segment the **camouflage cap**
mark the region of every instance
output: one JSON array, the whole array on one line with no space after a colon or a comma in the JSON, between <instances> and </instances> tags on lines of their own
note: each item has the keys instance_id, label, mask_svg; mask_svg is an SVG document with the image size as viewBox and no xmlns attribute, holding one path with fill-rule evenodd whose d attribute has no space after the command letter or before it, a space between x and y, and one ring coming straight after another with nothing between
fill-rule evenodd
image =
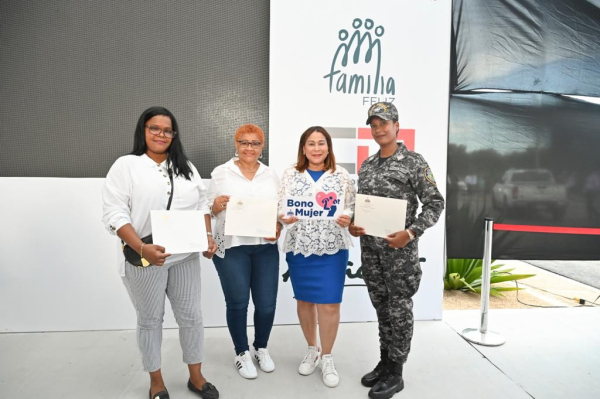
<instances>
[{"instance_id":1,"label":"camouflage cap","mask_svg":"<svg viewBox=\"0 0 600 399\"><path fill-rule=\"evenodd\" d=\"M368 118L366 122L367 126L369 124L372 117L378 117L384 120L389 120L398 121L398 112L396 108L392 103L386 102L379 102L374 104L369 108L368 113Z\"/></svg>"}]
</instances>

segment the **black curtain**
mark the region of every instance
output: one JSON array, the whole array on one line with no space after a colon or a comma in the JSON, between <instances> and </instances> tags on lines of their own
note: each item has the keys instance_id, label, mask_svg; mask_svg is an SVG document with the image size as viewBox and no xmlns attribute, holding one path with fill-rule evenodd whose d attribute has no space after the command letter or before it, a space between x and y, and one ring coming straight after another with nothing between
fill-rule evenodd
<instances>
[{"instance_id":1,"label":"black curtain","mask_svg":"<svg viewBox=\"0 0 600 399\"><path fill-rule=\"evenodd\" d=\"M580 95L600 97L600 9L590 2L583 0L454 0L453 11L454 72L452 78L453 92L457 93L480 89L501 89L517 91Z\"/></svg>"},{"instance_id":2,"label":"black curtain","mask_svg":"<svg viewBox=\"0 0 600 399\"><path fill-rule=\"evenodd\" d=\"M567 94L600 97L600 10L592 2L571 0L536 1L532 0L454 0L453 7L452 64L448 160L447 249L449 258L480 258L483 252L483 217L493 217L497 223L537 226L600 228L600 105L563 96ZM493 253L494 258L574 260L600 260L600 237L596 235L526 233L512 232L494 232Z\"/></svg>"}]
</instances>

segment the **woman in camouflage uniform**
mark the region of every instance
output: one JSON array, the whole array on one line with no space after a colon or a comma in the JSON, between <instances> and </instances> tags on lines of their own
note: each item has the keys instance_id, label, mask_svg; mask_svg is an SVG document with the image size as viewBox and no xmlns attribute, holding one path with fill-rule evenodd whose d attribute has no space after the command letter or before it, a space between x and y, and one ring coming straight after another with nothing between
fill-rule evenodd
<instances>
[{"instance_id":1,"label":"woman in camouflage uniform","mask_svg":"<svg viewBox=\"0 0 600 399\"><path fill-rule=\"evenodd\" d=\"M374 399L387 399L404 388L402 370L408 356L413 329L412 297L418 289L422 273L419 261L417 242L425 230L436 223L444 207L444 199L438 190L430 168L421 155L408 150L402 142L396 142L399 127L397 110L392 103L380 102L370 107L367 122L371 127L373 137L380 147L380 151L363 162L359 172L358 193L383 197L407 200L406 229L390 235L386 239L367 235L362 227L352 224L349 230L353 236L360 237L361 247L362 274L378 317L381 359L375 369L364 376L360 382L365 386L370 387L369 396ZM422 204L422 212L416 217L419 199Z\"/></svg>"}]
</instances>

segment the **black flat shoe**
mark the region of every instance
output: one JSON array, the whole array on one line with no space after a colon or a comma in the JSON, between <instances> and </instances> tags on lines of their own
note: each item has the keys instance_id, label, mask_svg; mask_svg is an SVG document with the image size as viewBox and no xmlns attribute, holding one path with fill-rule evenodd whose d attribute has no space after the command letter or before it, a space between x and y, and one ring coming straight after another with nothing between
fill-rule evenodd
<instances>
[{"instance_id":1,"label":"black flat shoe","mask_svg":"<svg viewBox=\"0 0 600 399\"><path fill-rule=\"evenodd\" d=\"M188 388L193 392L199 395L204 399L219 399L219 393L215 386L208 382L203 385L202 389L198 389L189 379L188 382Z\"/></svg>"},{"instance_id":2,"label":"black flat shoe","mask_svg":"<svg viewBox=\"0 0 600 399\"><path fill-rule=\"evenodd\" d=\"M167 391L160 391L153 395L151 393L151 389L149 392L149 398L152 399L170 399L170 397Z\"/></svg>"}]
</instances>

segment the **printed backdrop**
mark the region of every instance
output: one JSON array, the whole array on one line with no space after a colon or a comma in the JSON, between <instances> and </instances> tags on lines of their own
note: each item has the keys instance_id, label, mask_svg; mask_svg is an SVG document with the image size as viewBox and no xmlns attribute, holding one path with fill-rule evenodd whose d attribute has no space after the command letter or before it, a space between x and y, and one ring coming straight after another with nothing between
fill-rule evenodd
<instances>
[{"instance_id":1,"label":"printed backdrop","mask_svg":"<svg viewBox=\"0 0 600 399\"><path fill-rule=\"evenodd\" d=\"M369 2L359 1L323 1L309 0L301 3L271 2L270 81L270 165L280 173L294 163L300 135L310 126L321 125L331 133L337 162L355 176L362 162L378 149L365 122L368 106L379 101L390 101L399 109L400 137L409 148L422 154L432 167L441 191L445 193L448 104L451 1L414 0ZM420 289L415 298L415 316L420 319L440 319L442 309L442 279L444 256L444 218L443 214L438 224L426 232L419 245L424 273ZM359 244L357 239L351 253L342 308L342 321L375 319L361 275ZM295 306L289 294L291 287L282 285L278 307ZM288 266L282 263L283 271Z\"/></svg>"},{"instance_id":2,"label":"printed backdrop","mask_svg":"<svg viewBox=\"0 0 600 399\"><path fill-rule=\"evenodd\" d=\"M0 2L3 84L0 88L0 148L4 149L0 162L0 183L7 194L0 196L0 208L6 210L0 235L4 256L0 265L0 332L134 329L136 315L116 270L119 241L105 232L101 219L103 178L116 158L130 151L134 124L141 111L150 105L163 104L177 115L186 151L206 180L213 168L233 156L233 132L241 123L254 122L265 128L272 150L264 159L280 173L294 161L298 136L310 125L321 124L334 135L334 145L339 161L353 173L362 160L376 149L364 124L367 107L377 100L392 100L400 109L401 136L408 146L424 154L445 192L447 114L450 29L450 1L411 0L378 2L373 10L360 1L304 1L301 6L280 1L266 2L262 0L206 2L181 0L175 5L158 0L101 3L60 1ZM443 243L444 226L440 221L421 241L424 275L421 291L416 295L416 317L423 319L441 318ZM361 276L359 250L352 249L341 320L371 320L375 319ZM226 325L223 293L213 263L202 258L203 310L206 327ZM282 261L276 323L298 323L287 267ZM167 305L165 327L177 326Z\"/></svg>"}]
</instances>

